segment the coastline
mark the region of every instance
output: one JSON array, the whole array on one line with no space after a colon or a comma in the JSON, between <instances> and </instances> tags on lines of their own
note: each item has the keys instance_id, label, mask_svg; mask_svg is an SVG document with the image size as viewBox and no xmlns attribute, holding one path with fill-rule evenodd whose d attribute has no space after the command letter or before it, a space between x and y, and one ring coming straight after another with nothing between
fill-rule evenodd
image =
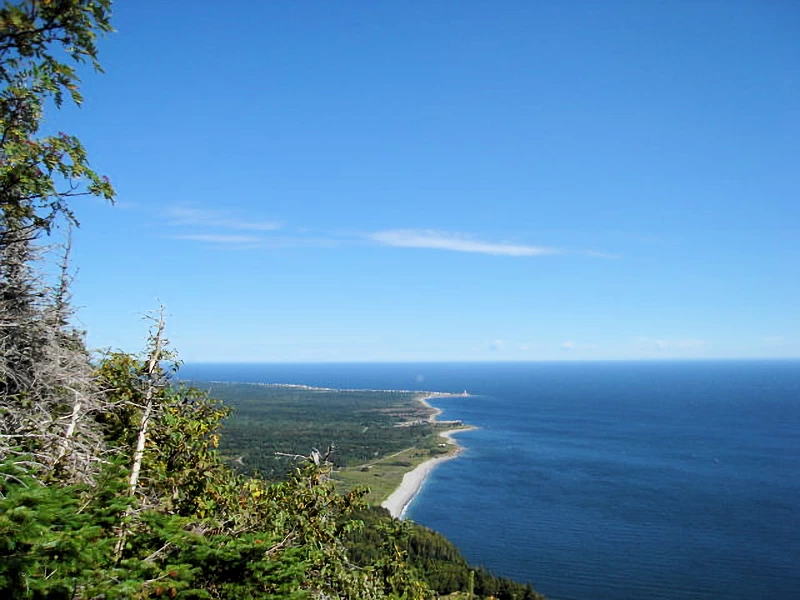
<instances>
[{"instance_id":1,"label":"coastline","mask_svg":"<svg viewBox=\"0 0 800 600\"><path fill-rule=\"evenodd\" d=\"M433 412L428 416L428 421L432 423L436 422L436 418L444 412L440 408L432 406L428 401L429 400L436 397L444 397L441 395L431 394L418 398L418 402Z\"/></svg>"},{"instance_id":2,"label":"coastline","mask_svg":"<svg viewBox=\"0 0 800 600\"><path fill-rule=\"evenodd\" d=\"M440 456L426 460L404 475L400 485L381 503L381 507L387 509L393 518L403 519L408 507L419 492L431 472L441 463L456 458L464 450L453 437L457 433L477 429L473 426L464 426L442 432L438 435L445 439L447 443L454 447L453 451L444 456ZM456 394L444 394L438 393L425 396L418 399L422 405L434 411L428 418L429 422L435 423L437 418L444 411L431 405L428 400L439 397L453 396Z\"/></svg>"}]
</instances>

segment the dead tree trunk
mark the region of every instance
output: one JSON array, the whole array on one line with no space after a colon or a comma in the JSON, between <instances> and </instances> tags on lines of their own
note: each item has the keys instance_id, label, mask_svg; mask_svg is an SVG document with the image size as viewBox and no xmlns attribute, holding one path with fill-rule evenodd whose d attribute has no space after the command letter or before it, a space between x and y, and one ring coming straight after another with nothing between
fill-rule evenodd
<instances>
[{"instance_id":1,"label":"dead tree trunk","mask_svg":"<svg viewBox=\"0 0 800 600\"><path fill-rule=\"evenodd\" d=\"M137 437L128 484L128 494L132 499L136 495L144 454L150 422L155 409L156 394L159 388L163 386L163 379L161 375L160 365L165 341L163 335L165 324L163 306L158 315L151 338L151 348L146 364L144 378L143 411L138 430ZM120 558L129 529L123 526L120 532L115 549L115 559ZM132 513L130 509L126 513L127 517Z\"/></svg>"}]
</instances>

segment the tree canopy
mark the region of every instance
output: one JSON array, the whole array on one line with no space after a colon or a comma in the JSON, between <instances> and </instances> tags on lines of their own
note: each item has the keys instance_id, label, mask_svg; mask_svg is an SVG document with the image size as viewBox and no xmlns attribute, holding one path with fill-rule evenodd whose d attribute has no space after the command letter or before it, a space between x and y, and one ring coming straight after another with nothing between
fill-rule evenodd
<instances>
[{"instance_id":1,"label":"tree canopy","mask_svg":"<svg viewBox=\"0 0 800 600\"><path fill-rule=\"evenodd\" d=\"M98 36L110 31L110 0L27 0L19 3L6 2L0 11L0 188L0 206L7 227L21 227L49 231L60 215L77 224L76 217L66 200L77 195L94 195L113 200L114 191L108 179L98 174L90 167L85 149L77 138L61 131L53 135L41 135L45 108L50 102L58 109L66 98L77 104L82 103L76 66L86 62L99 71L96 42Z\"/></svg>"}]
</instances>

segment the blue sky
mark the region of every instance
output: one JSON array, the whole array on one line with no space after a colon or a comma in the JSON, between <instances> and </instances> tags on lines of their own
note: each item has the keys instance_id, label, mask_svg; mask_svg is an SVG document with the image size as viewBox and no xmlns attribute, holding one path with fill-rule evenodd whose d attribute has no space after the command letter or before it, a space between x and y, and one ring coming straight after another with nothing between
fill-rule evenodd
<instances>
[{"instance_id":1,"label":"blue sky","mask_svg":"<svg viewBox=\"0 0 800 600\"><path fill-rule=\"evenodd\" d=\"M50 115L51 125L82 137L95 167L110 176L119 193L117 207L83 199L74 205L82 226L75 236L75 302L92 347L140 349L147 329L140 315L163 302L167 308L170 339L186 361L562 360L777 357L800 357L800 37L800 8L791 1L623 2L203 2L137 2L117 2L114 33L101 44L105 75L84 74L85 106Z\"/></svg>"}]
</instances>

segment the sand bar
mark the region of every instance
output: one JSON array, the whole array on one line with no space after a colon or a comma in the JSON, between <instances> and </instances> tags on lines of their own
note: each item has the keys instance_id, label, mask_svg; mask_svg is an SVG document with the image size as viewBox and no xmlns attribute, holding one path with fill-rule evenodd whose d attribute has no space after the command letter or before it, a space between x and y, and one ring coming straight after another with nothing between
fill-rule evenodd
<instances>
[{"instance_id":1,"label":"sand bar","mask_svg":"<svg viewBox=\"0 0 800 600\"><path fill-rule=\"evenodd\" d=\"M443 432L439 435L446 439L448 443L455 446L455 451L447 455L433 458L422 463L404 475L401 483L381 505L388 510L394 518L403 518L406 510L423 485L428 476L439 463L458 457L462 449L453 437L456 433L475 429L475 427L468 426ZM436 418L442 411L428 403L429 399L443 396L443 394L432 394L418 400L424 405L430 408L435 412L429 417L430 422L435 422Z\"/></svg>"}]
</instances>

